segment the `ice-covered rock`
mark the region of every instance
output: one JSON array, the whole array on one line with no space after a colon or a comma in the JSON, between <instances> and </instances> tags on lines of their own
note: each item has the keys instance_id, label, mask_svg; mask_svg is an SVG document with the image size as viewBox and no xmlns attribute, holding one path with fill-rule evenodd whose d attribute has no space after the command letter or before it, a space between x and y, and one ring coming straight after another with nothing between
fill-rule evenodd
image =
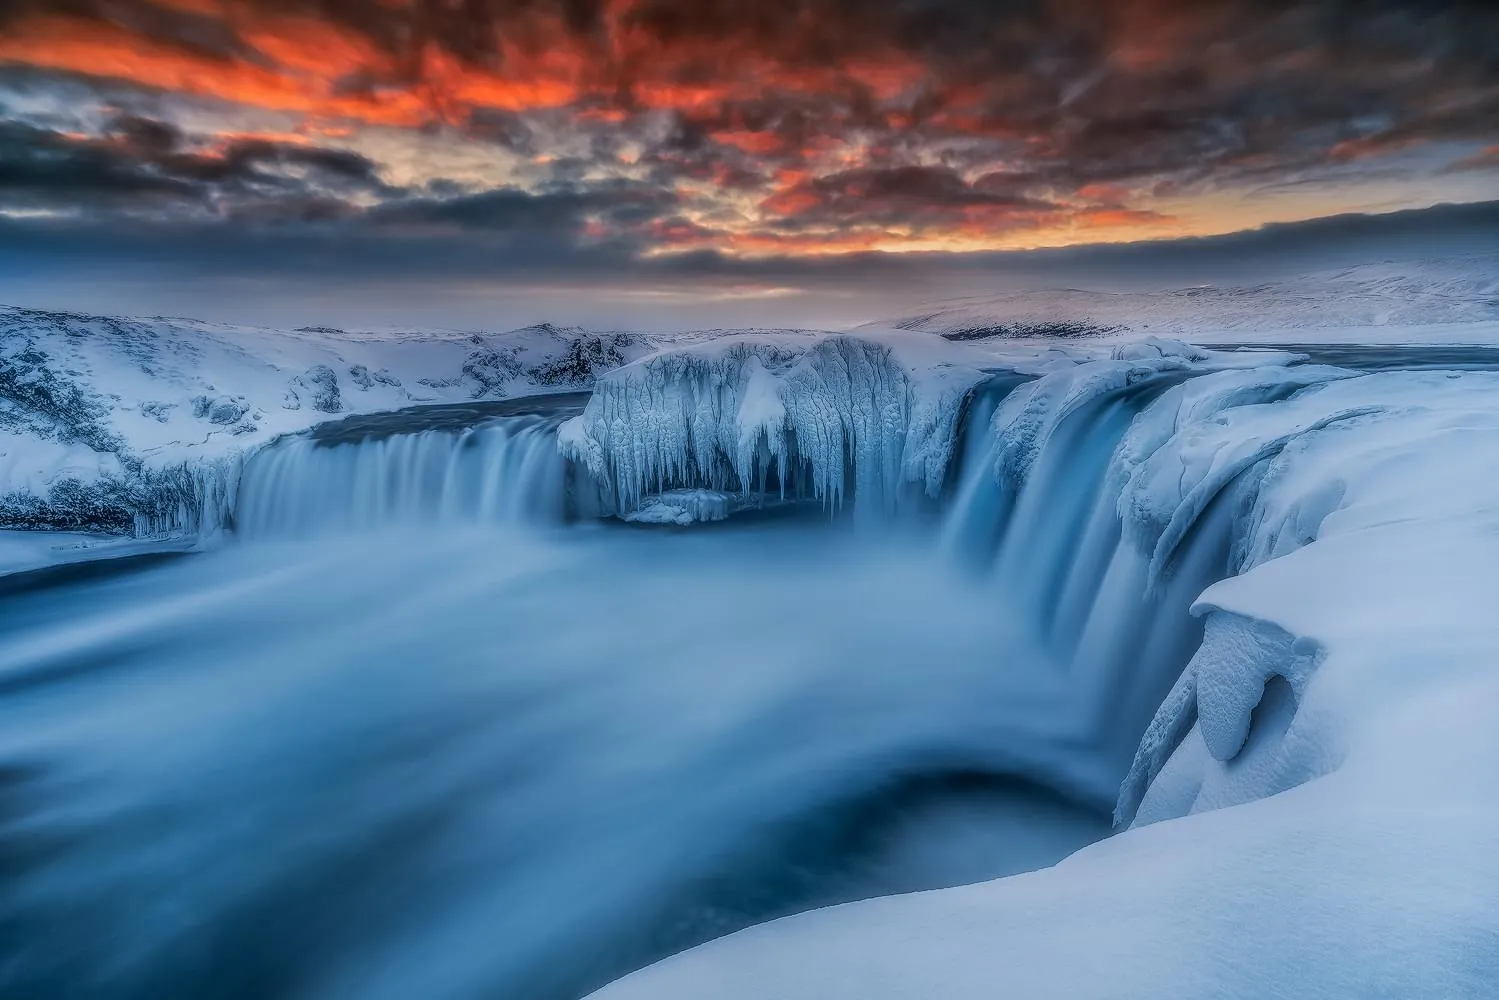
<instances>
[{"instance_id":1,"label":"ice-covered rock","mask_svg":"<svg viewBox=\"0 0 1499 1000\"><path fill-rule=\"evenodd\" d=\"M835 509L849 500L871 510L893 511L906 494L935 496L940 492L964 395L982 376L971 357L951 348L945 355L924 340L830 336L816 338L742 337L660 353L621 368L600 381L585 413L562 428L561 443L569 457L585 465L601 486L612 510L627 512L636 509L645 495L683 488L814 498Z\"/></svg>"},{"instance_id":2,"label":"ice-covered rock","mask_svg":"<svg viewBox=\"0 0 1499 1000\"><path fill-rule=\"evenodd\" d=\"M284 408L291 410L300 410L304 404L321 413L333 414L343 411L340 390L336 374L329 365L320 364L309 367L304 373L292 379L283 404Z\"/></svg>"},{"instance_id":3,"label":"ice-covered rock","mask_svg":"<svg viewBox=\"0 0 1499 1000\"><path fill-rule=\"evenodd\" d=\"M695 523L726 520L742 501L740 496L719 491L699 489L669 491L643 498L637 507L623 516L624 520L634 523L684 526Z\"/></svg>"}]
</instances>

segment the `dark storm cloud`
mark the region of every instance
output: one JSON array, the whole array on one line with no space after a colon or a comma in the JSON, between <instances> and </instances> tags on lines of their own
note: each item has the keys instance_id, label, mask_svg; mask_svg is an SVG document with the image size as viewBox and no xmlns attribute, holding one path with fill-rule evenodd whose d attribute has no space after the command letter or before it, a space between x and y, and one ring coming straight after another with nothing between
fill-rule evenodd
<instances>
[{"instance_id":1,"label":"dark storm cloud","mask_svg":"<svg viewBox=\"0 0 1499 1000\"><path fill-rule=\"evenodd\" d=\"M905 166L885 169L858 169L818 178L788 190L778 199L787 205L787 215L810 222L845 222L865 219L881 225L905 222L925 227L964 219L964 213L974 209L996 209L1019 214L1052 211L1057 205L1019 195L983 178L971 184L953 170L940 167Z\"/></svg>"},{"instance_id":2,"label":"dark storm cloud","mask_svg":"<svg viewBox=\"0 0 1499 1000\"><path fill-rule=\"evenodd\" d=\"M286 215L288 208L303 207L317 217L355 191L391 194L371 161L352 152L257 139L232 139L212 148L191 147L182 131L170 123L125 114L111 121L100 136L80 136L15 122L0 122L0 208L75 210L168 215L186 213L213 215L262 212L268 215Z\"/></svg>"},{"instance_id":3,"label":"dark storm cloud","mask_svg":"<svg viewBox=\"0 0 1499 1000\"><path fill-rule=\"evenodd\" d=\"M0 272L18 280L64 267L64 273L85 275L97 272L175 281L255 279L389 285L525 283L543 278L579 287L650 288L673 282L746 282L807 288L890 289L949 279L1002 285L1012 279L1028 285L1097 278L1176 287L1202 280L1254 280L1260 273L1292 272L1379 257L1499 253L1499 201L1375 215L1354 214L1266 227L1232 235L1034 251L887 254L867 253L810 258L780 257L737 259L706 251L642 259L628 241L581 244L568 240L534 238L535 231L522 224L431 233L370 225L368 218L338 218L316 226L227 227L198 223L166 226L136 219L104 224L80 219L0 219ZM573 213L550 205L543 212L571 220Z\"/></svg>"}]
</instances>

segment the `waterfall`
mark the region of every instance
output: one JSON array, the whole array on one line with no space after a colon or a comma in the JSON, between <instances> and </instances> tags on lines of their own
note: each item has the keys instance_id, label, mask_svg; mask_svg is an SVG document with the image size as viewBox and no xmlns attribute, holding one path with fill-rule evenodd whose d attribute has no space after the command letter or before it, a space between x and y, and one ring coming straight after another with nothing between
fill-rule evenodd
<instances>
[{"instance_id":1,"label":"waterfall","mask_svg":"<svg viewBox=\"0 0 1499 1000\"><path fill-rule=\"evenodd\" d=\"M253 455L244 467L234 512L234 528L239 537L296 536L406 524L457 524L561 521L566 511L567 468L556 446L556 417L523 415L495 419L470 427L438 427L382 436L349 437L309 434L288 437Z\"/></svg>"},{"instance_id":2,"label":"waterfall","mask_svg":"<svg viewBox=\"0 0 1499 1000\"><path fill-rule=\"evenodd\" d=\"M1203 640L1203 625L1189 610L1204 589L1236 571L1235 543L1270 452L1250 449L1215 476L1185 469L1192 444L1179 432L1225 412L1251 410L1351 373L1319 365L1219 367L1202 359L1163 355L1095 361L1035 375L1001 370L971 388L947 421L938 534L943 552L993 581L1007 610L1026 623L1049 656L1050 674L1015 678L1015 704L999 725L1027 730L1036 739L1015 770L1095 806L1111 806L1151 719ZM298 537L399 525L554 522L610 512L619 488L612 477L557 438L563 418L584 408L579 398L564 404L511 401L504 412L443 406L349 419L279 441L246 460L231 501L233 530L241 538ZM849 482L865 482L872 474L860 461L883 462L889 455L875 448L847 454ZM796 495L802 463L790 462L779 485ZM749 467L763 471L776 465L763 455ZM825 419L843 426L842 412L831 407Z\"/></svg>"},{"instance_id":3,"label":"waterfall","mask_svg":"<svg viewBox=\"0 0 1499 1000\"><path fill-rule=\"evenodd\" d=\"M1345 370L1311 366L1223 370L1135 367L1122 363L1083 366L1028 382L1004 375L976 388L960 421L959 460L942 526L941 544L949 555L990 578L1046 647L1067 691L1068 708L1045 722L1053 738L1081 747L1100 769L1092 774L1091 788L1116 787L1128 770L1142 734L1203 640L1203 625L1189 610L1204 589L1238 570L1235 547L1266 463L1252 454L1206 484L1194 482L1179 429L1231 409L1281 401L1313 386L1349 376ZM1164 520L1150 499L1159 495L1174 505L1179 490L1183 499ZM1200 506L1192 507L1185 497L1202 491Z\"/></svg>"}]
</instances>

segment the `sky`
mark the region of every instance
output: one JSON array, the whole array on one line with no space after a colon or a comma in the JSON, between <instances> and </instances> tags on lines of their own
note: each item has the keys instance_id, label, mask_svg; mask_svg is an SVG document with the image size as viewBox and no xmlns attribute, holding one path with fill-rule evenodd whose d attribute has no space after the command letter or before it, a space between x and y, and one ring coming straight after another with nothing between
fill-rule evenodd
<instances>
[{"instance_id":1,"label":"sky","mask_svg":"<svg viewBox=\"0 0 1499 1000\"><path fill-rule=\"evenodd\" d=\"M1499 3L1386 0L323 0L0 0L0 301L272 321L390 315L462 323L500 313L514 319L708 316L835 321L899 299L1085 275L1151 274L1188 280L1201 260L1272 262L1303 246L1365 247L1374 229L1394 245L1492 226L1499 175Z\"/></svg>"}]
</instances>

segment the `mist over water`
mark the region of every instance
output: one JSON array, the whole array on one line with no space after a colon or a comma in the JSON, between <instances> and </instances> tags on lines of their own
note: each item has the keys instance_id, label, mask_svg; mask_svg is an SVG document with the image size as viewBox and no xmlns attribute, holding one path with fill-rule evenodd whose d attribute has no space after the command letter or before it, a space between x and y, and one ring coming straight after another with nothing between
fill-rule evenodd
<instances>
[{"instance_id":1,"label":"mist over water","mask_svg":"<svg viewBox=\"0 0 1499 1000\"><path fill-rule=\"evenodd\" d=\"M685 534L604 526L393 529L294 543L258 542L14 595L0 605L0 967L8 996L362 996L572 997L656 958L760 919L845 899L987 878L1049 864L1108 830L1100 810L1072 804L1027 777L1011 718L1018 681L1053 672L993 589L906 540L880 541L817 518L771 520Z\"/></svg>"}]
</instances>

